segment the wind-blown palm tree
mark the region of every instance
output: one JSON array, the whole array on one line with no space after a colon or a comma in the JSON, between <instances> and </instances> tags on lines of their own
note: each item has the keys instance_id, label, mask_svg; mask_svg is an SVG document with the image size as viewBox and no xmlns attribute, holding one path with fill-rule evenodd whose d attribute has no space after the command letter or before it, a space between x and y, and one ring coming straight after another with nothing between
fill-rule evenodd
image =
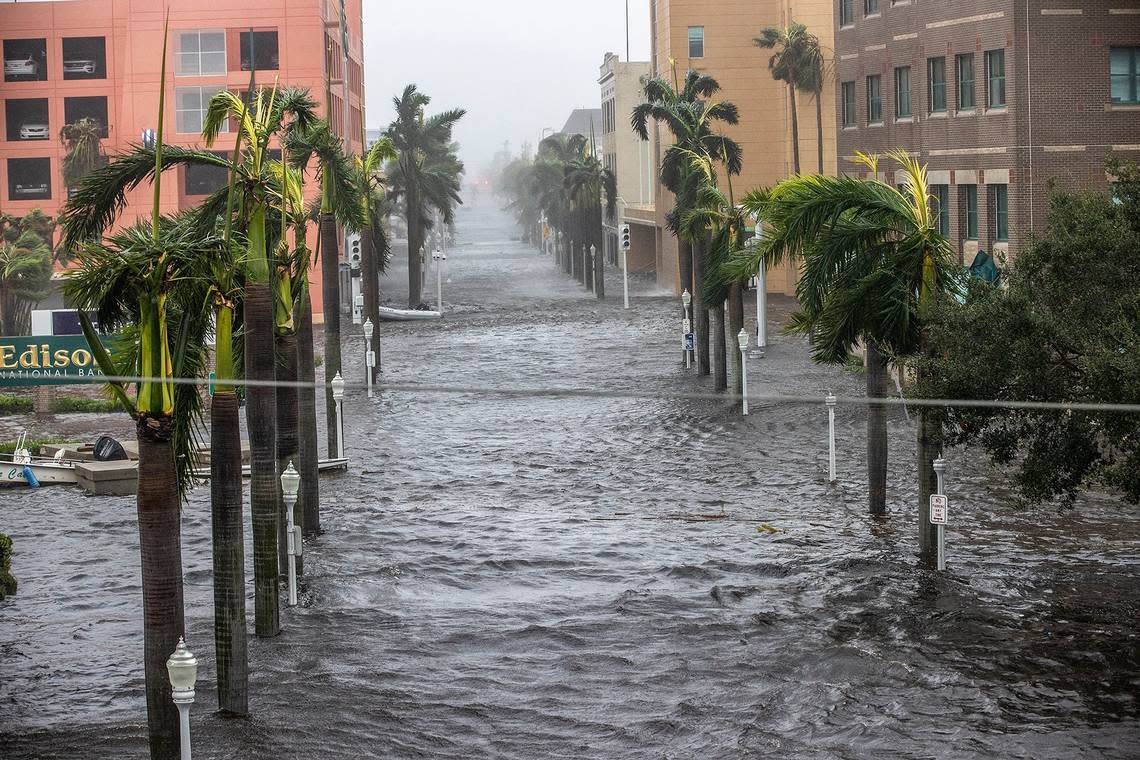
<instances>
[{"instance_id":1,"label":"wind-blown palm tree","mask_svg":"<svg viewBox=\"0 0 1140 760\"><path fill-rule=\"evenodd\" d=\"M24 335L30 331L30 315L32 307L50 294L53 269L53 256L49 241L22 219L4 216L0 220L0 330L7 336Z\"/></svg>"},{"instance_id":2,"label":"wind-blown palm tree","mask_svg":"<svg viewBox=\"0 0 1140 760\"><path fill-rule=\"evenodd\" d=\"M386 268L390 253L390 245L383 225L386 187L386 181L382 173L385 162L398 158L390 138L380 137L357 162L356 178L359 184L358 194L361 200L361 271L365 318L379 329L380 322L379 276ZM373 383L377 381L380 368L379 339L373 342L377 355L377 361L371 369Z\"/></svg>"},{"instance_id":3,"label":"wind-blown palm tree","mask_svg":"<svg viewBox=\"0 0 1140 760\"><path fill-rule=\"evenodd\" d=\"M760 37L754 38L754 44L765 49L779 49L769 58L769 68L773 78L786 83L789 93L793 148L793 163L794 173L799 174L801 170L799 143L799 128L796 91L811 93L815 97L817 122L818 173L823 174L823 134L821 98L824 78L823 69L824 57L818 37L808 32L806 25L793 21L784 29L769 27L763 30Z\"/></svg>"},{"instance_id":4,"label":"wind-blown palm tree","mask_svg":"<svg viewBox=\"0 0 1140 760\"><path fill-rule=\"evenodd\" d=\"M678 80L675 60L671 62L673 69L673 82L657 76L644 83L644 102L635 107L631 119L633 129L643 141L649 138L648 126L651 119L666 125L675 142L663 155L660 171L661 182L675 197L675 207L666 217L667 225L674 236L678 238L680 286L693 294L693 312L699 373L706 375L711 373L709 349L709 320L708 307L701 298L706 242L704 238L691 239L682 234L681 219L691 208L700 181L691 170L690 154L725 156L729 174L738 174L742 168L742 150L732 139L714 133L713 127L719 124L736 125L739 121L738 108L730 102L713 102L706 100L720 91L720 85L713 77L693 71L687 73L683 86Z\"/></svg>"},{"instance_id":5,"label":"wind-blown palm tree","mask_svg":"<svg viewBox=\"0 0 1140 760\"><path fill-rule=\"evenodd\" d=\"M102 148L103 126L97 121L87 117L65 125L60 131L60 138L67 150L63 162L63 174L65 184L70 190L88 173L106 164L106 156Z\"/></svg>"},{"instance_id":6,"label":"wind-blown palm tree","mask_svg":"<svg viewBox=\"0 0 1140 760\"><path fill-rule=\"evenodd\" d=\"M603 205L603 195L607 213L612 215L616 206L617 194L617 182L614 173L605 167L593 152L584 151L581 155L565 167L565 183L567 191L582 215L583 225L583 244L587 250L592 247L596 253L593 259L593 271L582 273L587 288L595 291L598 300L604 300Z\"/></svg>"},{"instance_id":7,"label":"wind-blown palm tree","mask_svg":"<svg viewBox=\"0 0 1140 760\"><path fill-rule=\"evenodd\" d=\"M793 318L790 329L811 336L815 361L842 364L860 344L869 347L868 397L884 398L885 354L898 360L926 351L924 321L937 299L957 293L954 257L949 243L939 232L937 218L932 212L926 168L901 150L889 155L906 179L902 190L875 179L799 175L785 180L767 192L754 192L744 200L745 207L765 220L765 239L758 248L742 255L728 265L729 276L748 277L765 261L774 265L786 258L797 258L803 265L797 292L801 308ZM934 534L926 506L936 484L932 464L941 446L940 412L928 408L921 412L918 439L920 554L927 563L933 558ZM869 505L872 513L885 512L886 434L881 408L871 408L868 418ZM859 155L873 176L877 171L877 158Z\"/></svg>"},{"instance_id":8,"label":"wind-blown palm tree","mask_svg":"<svg viewBox=\"0 0 1140 760\"><path fill-rule=\"evenodd\" d=\"M462 202L459 196L459 178L455 171L457 159L445 159L451 152L452 134L455 126L466 113L461 108L426 117L424 111L432 100L413 85L408 85L399 97L393 99L396 115L386 134L399 156L389 172L394 193L405 201L405 219L408 231L409 290L409 309L422 306L422 250L425 240L425 230L431 227L431 208L440 211L446 224L450 222L455 205Z\"/></svg>"}]
</instances>

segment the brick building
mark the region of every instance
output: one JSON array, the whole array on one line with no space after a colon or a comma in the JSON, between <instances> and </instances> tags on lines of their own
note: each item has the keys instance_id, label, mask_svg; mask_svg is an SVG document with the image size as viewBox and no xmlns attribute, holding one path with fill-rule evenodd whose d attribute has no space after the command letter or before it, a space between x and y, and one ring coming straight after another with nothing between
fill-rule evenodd
<instances>
[{"instance_id":1,"label":"brick building","mask_svg":"<svg viewBox=\"0 0 1140 760\"><path fill-rule=\"evenodd\" d=\"M103 126L103 148L109 156L125 152L156 124L165 4L137 0L79 0L0 2L0 37L5 65L0 91L0 211L20 215L37 207L53 217L67 200L61 167L67 150L58 137L63 126L86 116ZM362 0L180 0L170 3L170 37L167 63L165 143L199 147L202 117L210 97L221 88L243 93L248 88L251 66L256 66L259 85L279 83L309 88L324 110L326 72L333 83L331 121L338 134L348 133L350 151L359 152L363 140L362 37ZM192 207L225 182L224 173L184 167L166 173L162 189L163 213ZM150 214L150 186L131 192L124 223ZM314 310L322 314L319 268L312 271ZM315 182L308 182L309 195L319 193ZM231 140L222 139L217 149L222 151Z\"/></svg>"},{"instance_id":2,"label":"brick building","mask_svg":"<svg viewBox=\"0 0 1140 760\"><path fill-rule=\"evenodd\" d=\"M967 266L980 249L1008 257L1046 220L1050 184L1068 188L1107 187L1104 160L1111 151L1140 160L1140 3L1132 0L835 0L835 57L839 171L846 175L865 176L850 160L856 150L875 153L902 147L927 163L943 229Z\"/></svg>"}]
</instances>

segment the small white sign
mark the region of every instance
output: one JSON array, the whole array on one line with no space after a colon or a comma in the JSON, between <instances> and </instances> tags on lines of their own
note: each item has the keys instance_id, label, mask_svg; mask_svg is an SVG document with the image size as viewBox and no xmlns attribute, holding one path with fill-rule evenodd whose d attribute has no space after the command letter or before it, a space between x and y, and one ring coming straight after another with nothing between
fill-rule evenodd
<instances>
[{"instance_id":1,"label":"small white sign","mask_svg":"<svg viewBox=\"0 0 1140 760\"><path fill-rule=\"evenodd\" d=\"M366 357L366 363L368 367L374 367L376 363L376 355L375 351L368 351Z\"/></svg>"},{"instance_id":2,"label":"small white sign","mask_svg":"<svg viewBox=\"0 0 1140 760\"><path fill-rule=\"evenodd\" d=\"M943 495L932 495L930 498L930 514L929 519L931 524L944 525L948 523L948 498Z\"/></svg>"}]
</instances>

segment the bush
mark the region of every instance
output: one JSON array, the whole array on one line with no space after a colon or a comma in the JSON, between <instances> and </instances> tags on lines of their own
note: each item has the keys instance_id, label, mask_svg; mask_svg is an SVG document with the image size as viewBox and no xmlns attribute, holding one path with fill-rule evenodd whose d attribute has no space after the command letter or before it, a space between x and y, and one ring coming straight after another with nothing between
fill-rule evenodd
<instances>
[{"instance_id":1,"label":"bush","mask_svg":"<svg viewBox=\"0 0 1140 760\"><path fill-rule=\"evenodd\" d=\"M11 566L12 544L10 537L4 534L0 534L0 600L4 599L7 595L15 594L17 589L17 582L11 573Z\"/></svg>"},{"instance_id":2,"label":"bush","mask_svg":"<svg viewBox=\"0 0 1140 760\"><path fill-rule=\"evenodd\" d=\"M51 408L52 413L110 413L123 411L121 405L115 400L93 398L78 396L60 396L53 401Z\"/></svg>"},{"instance_id":3,"label":"bush","mask_svg":"<svg viewBox=\"0 0 1140 760\"><path fill-rule=\"evenodd\" d=\"M0 415L9 415L27 413L32 412L34 407L32 398L27 396L19 396L8 394L0 395Z\"/></svg>"}]
</instances>

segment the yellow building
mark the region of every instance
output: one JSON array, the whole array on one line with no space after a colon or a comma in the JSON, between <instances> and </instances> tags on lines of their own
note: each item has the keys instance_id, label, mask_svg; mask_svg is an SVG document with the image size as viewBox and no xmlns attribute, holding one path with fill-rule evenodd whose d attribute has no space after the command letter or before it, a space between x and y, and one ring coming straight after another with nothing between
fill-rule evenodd
<instances>
[{"instance_id":1,"label":"yellow building","mask_svg":"<svg viewBox=\"0 0 1140 760\"><path fill-rule=\"evenodd\" d=\"M793 149L790 99L785 85L772 79L767 63L771 53L752 43L765 27L784 27L793 20L802 23L818 37L828 60L833 49L833 1L827 0L650 0L653 32L651 69L660 76L672 78L671 61L675 59L679 78L691 68L715 77L723 89L715 98L737 104L741 123L723 130L743 147L744 172L732 182L737 197L756 187L771 185L793 173ZM658 284L679 292L677 243L663 223L665 215L672 207L673 196L657 183L655 208L638 221L656 226ZM819 136L815 98L797 93L801 171L817 173ZM834 82L828 80L823 86L822 111L823 173L836 174L836 133ZM796 282L795 269L787 266L768 272L768 292L793 294ZM656 129L656 167L671 138L664 126Z\"/></svg>"}]
</instances>

